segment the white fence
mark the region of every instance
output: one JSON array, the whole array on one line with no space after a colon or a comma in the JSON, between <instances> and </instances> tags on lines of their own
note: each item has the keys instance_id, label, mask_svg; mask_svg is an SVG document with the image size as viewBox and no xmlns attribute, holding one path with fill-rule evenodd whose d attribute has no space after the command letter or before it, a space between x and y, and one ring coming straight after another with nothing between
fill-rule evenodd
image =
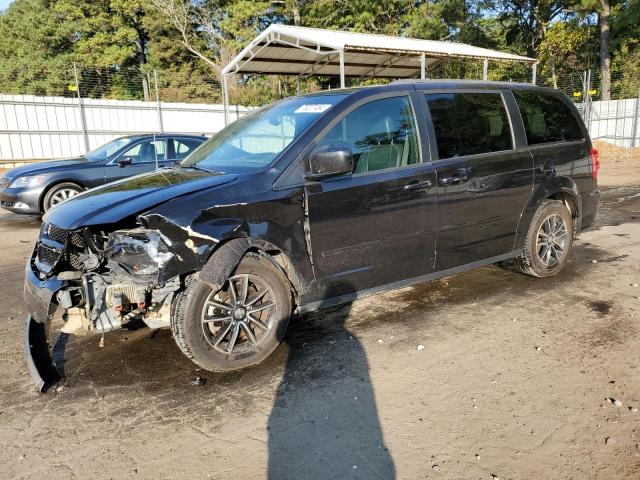
<instances>
[{"instance_id":1,"label":"white fence","mask_svg":"<svg viewBox=\"0 0 640 480\"><path fill-rule=\"evenodd\" d=\"M159 132L193 133L210 135L220 130L224 124L223 105L85 99L56 97L39 97L23 95L0 95L0 160L14 160L56 158L80 155L116 137L129 134ZM623 100L597 101L577 104L593 139L599 139L625 147L640 147L640 98ZM243 115L250 109L243 107L231 106L231 121Z\"/></svg>"},{"instance_id":2,"label":"white fence","mask_svg":"<svg viewBox=\"0 0 640 480\"><path fill-rule=\"evenodd\" d=\"M623 147L640 147L640 97L635 99L629 99L587 102L577 105L589 130L592 140L602 140Z\"/></svg>"},{"instance_id":3,"label":"white fence","mask_svg":"<svg viewBox=\"0 0 640 480\"><path fill-rule=\"evenodd\" d=\"M54 97L40 97L24 95L0 95L0 159L11 160L57 158L77 156L99 146L116 137L128 134L170 132L212 135L224 126L224 113L222 105L109 100ZM235 120L250 110L244 107L230 106L230 119Z\"/></svg>"}]
</instances>

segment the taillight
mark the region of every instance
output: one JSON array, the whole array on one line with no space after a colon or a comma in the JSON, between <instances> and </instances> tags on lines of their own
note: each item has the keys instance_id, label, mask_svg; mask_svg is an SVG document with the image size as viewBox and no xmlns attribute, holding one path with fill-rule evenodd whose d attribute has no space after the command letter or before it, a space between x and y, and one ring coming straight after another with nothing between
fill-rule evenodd
<instances>
[{"instance_id":1,"label":"taillight","mask_svg":"<svg viewBox=\"0 0 640 480\"><path fill-rule=\"evenodd\" d=\"M594 148L591 149L592 167L592 175L593 179L597 179L598 173L600 167L599 154L598 150Z\"/></svg>"}]
</instances>

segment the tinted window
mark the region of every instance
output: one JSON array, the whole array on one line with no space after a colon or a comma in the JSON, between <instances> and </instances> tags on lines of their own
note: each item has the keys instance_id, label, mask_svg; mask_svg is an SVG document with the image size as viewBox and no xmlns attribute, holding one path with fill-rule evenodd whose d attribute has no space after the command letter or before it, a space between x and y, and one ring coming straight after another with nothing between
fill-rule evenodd
<instances>
[{"instance_id":1,"label":"tinted window","mask_svg":"<svg viewBox=\"0 0 640 480\"><path fill-rule=\"evenodd\" d=\"M178 160L182 160L196 148L201 145L202 142L194 139L187 139L181 138L172 140L174 149L174 159Z\"/></svg>"},{"instance_id":2,"label":"tinted window","mask_svg":"<svg viewBox=\"0 0 640 480\"><path fill-rule=\"evenodd\" d=\"M513 91L523 119L528 143L537 144L551 142L579 140L585 138L573 113L568 106L558 97L537 92L519 91Z\"/></svg>"},{"instance_id":3,"label":"tinted window","mask_svg":"<svg viewBox=\"0 0 640 480\"><path fill-rule=\"evenodd\" d=\"M513 149L511 131L507 115L501 95L492 93L438 93L425 95L431 115L436 137L439 158L441 159Z\"/></svg>"},{"instance_id":4,"label":"tinted window","mask_svg":"<svg viewBox=\"0 0 640 480\"><path fill-rule=\"evenodd\" d=\"M142 163L160 161L166 160L166 155L165 140L156 140L154 141L147 141L137 144L125 152L121 157L130 158L133 163Z\"/></svg>"},{"instance_id":5,"label":"tinted window","mask_svg":"<svg viewBox=\"0 0 640 480\"><path fill-rule=\"evenodd\" d=\"M372 101L352 111L334 126L319 143L319 146L339 144L347 144L351 149L355 158L355 166L354 173L360 173L397 167L419 163L418 145L413 111L408 97L403 96Z\"/></svg>"}]
</instances>

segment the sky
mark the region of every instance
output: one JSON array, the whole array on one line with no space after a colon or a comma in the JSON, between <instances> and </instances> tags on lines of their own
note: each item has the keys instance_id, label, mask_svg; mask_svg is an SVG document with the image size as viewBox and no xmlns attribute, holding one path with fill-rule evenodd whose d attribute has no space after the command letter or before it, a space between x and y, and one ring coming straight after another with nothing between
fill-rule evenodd
<instances>
[{"instance_id":1,"label":"sky","mask_svg":"<svg viewBox=\"0 0 640 480\"><path fill-rule=\"evenodd\" d=\"M5 10L13 0L0 0L0 10Z\"/></svg>"}]
</instances>

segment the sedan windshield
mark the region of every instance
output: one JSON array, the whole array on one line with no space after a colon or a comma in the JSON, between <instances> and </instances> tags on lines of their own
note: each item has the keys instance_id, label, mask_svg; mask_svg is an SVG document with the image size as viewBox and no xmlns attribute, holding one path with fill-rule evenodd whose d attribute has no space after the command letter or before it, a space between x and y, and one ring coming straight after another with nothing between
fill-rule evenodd
<instances>
[{"instance_id":1,"label":"sedan windshield","mask_svg":"<svg viewBox=\"0 0 640 480\"><path fill-rule=\"evenodd\" d=\"M131 143L132 139L128 138L118 138L84 155L88 160L95 161L104 160L108 158L123 147L130 143Z\"/></svg>"},{"instance_id":2,"label":"sedan windshield","mask_svg":"<svg viewBox=\"0 0 640 480\"><path fill-rule=\"evenodd\" d=\"M227 173L241 173L256 170L271 164L282 151L294 140L304 133L313 122L323 113L344 98L347 94L325 94L287 99L262 108L237 120L215 135L182 162L182 166L192 166L206 170Z\"/></svg>"}]
</instances>

